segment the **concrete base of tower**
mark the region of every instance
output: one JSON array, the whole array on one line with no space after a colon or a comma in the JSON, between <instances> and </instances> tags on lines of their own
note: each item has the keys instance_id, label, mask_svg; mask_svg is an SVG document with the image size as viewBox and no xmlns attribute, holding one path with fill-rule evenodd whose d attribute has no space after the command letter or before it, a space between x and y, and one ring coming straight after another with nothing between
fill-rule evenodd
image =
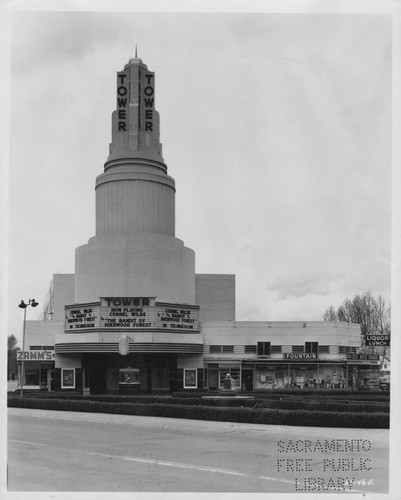
<instances>
[{"instance_id":1,"label":"concrete base of tower","mask_svg":"<svg viewBox=\"0 0 401 500\"><path fill-rule=\"evenodd\" d=\"M126 235L106 235L96 236L90 239L88 244L78 247L75 254L75 303L83 303L97 301L99 297L155 297L162 302L195 304L195 255L194 251L184 246L183 241L167 235L138 233L134 236Z\"/></svg>"}]
</instances>

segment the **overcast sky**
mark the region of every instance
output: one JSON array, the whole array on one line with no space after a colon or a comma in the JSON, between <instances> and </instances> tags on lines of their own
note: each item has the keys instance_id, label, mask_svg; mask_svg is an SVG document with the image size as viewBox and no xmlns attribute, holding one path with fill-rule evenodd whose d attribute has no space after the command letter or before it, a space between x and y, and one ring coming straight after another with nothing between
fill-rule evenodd
<instances>
[{"instance_id":1,"label":"overcast sky","mask_svg":"<svg viewBox=\"0 0 401 500\"><path fill-rule=\"evenodd\" d=\"M74 248L86 243L95 231L95 177L102 172L111 136L111 114L115 107L116 74L136 52L156 75L156 109L160 112L161 140L168 172L176 181L176 236L196 252L196 273L236 273L237 320L321 320L325 308L369 290L390 300L391 182L391 17L384 15L257 14L176 14L14 12L11 33L9 296L9 333L21 338L22 312L16 307L21 299L33 298L43 303L53 273L74 273ZM28 310L28 319L36 319L36 311Z\"/></svg>"}]
</instances>

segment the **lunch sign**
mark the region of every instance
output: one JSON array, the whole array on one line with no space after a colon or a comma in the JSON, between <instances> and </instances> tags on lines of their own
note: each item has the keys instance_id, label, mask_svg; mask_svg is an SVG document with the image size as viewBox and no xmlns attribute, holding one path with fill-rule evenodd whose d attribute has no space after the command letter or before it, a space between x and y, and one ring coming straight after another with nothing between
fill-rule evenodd
<instances>
[{"instance_id":1,"label":"lunch sign","mask_svg":"<svg viewBox=\"0 0 401 500\"><path fill-rule=\"evenodd\" d=\"M146 299L112 297L114 298L102 298L100 303L82 304L77 304L65 306L65 331L71 333L78 333L84 330L102 329L135 330L147 330L151 329L170 330L190 333L199 331L199 307L191 305L168 304L155 302L155 305L144 305L150 302Z\"/></svg>"}]
</instances>

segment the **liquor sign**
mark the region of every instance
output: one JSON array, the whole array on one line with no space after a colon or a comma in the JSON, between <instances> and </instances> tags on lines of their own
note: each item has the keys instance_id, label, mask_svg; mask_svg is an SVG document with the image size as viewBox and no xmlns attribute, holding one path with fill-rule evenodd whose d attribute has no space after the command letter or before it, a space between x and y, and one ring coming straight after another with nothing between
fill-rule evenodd
<instances>
[{"instance_id":1,"label":"liquor sign","mask_svg":"<svg viewBox=\"0 0 401 500\"><path fill-rule=\"evenodd\" d=\"M37 350L24 351L18 350L17 353L17 360L20 361L24 360L25 361L54 361L55 359L55 351Z\"/></svg>"},{"instance_id":2,"label":"liquor sign","mask_svg":"<svg viewBox=\"0 0 401 500\"><path fill-rule=\"evenodd\" d=\"M283 359L300 359L304 360L311 359L319 359L319 358L318 354L314 353L284 353L283 355Z\"/></svg>"},{"instance_id":3,"label":"liquor sign","mask_svg":"<svg viewBox=\"0 0 401 500\"><path fill-rule=\"evenodd\" d=\"M347 360L373 360L378 361L379 359L379 355L373 354L347 354Z\"/></svg>"},{"instance_id":4,"label":"liquor sign","mask_svg":"<svg viewBox=\"0 0 401 500\"><path fill-rule=\"evenodd\" d=\"M382 335L378 334L380 335L366 335L365 338L365 345L368 346L390 346L390 335Z\"/></svg>"},{"instance_id":5,"label":"liquor sign","mask_svg":"<svg viewBox=\"0 0 401 500\"><path fill-rule=\"evenodd\" d=\"M162 307L160 306L157 307L157 327L161 329L175 329L186 330L199 331L199 308L191 308L187 306L177 306L167 305Z\"/></svg>"},{"instance_id":6,"label":"liquor sign","mask_svg":"<svg viewBox=\"0 0 401 500\"><path fill-rule=\"evenodd\" d=\"M87 328L94 328L99 327L99 305L90 305L80 304L82 305L65 306L65 331L77 330Z\"/></svg>"}]
</instances>

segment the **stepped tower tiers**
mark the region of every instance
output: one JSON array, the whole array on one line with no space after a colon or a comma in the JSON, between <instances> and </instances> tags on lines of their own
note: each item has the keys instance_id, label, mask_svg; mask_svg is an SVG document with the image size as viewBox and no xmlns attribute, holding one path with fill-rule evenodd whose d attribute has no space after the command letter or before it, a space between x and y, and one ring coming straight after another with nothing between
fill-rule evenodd
<instances>
[{"instance_id":1,"label":"stepped tower tiers","mask_svg":"<svg viewBox=\"0 0 401 500\"><path fill-rule=\"evenodd\" d=\"M175 180L167 174L167 169L162 156L162 148L159 138L159 115L155 108L155 76L139 58L135 57L126 64L123 71L117 73L117 108L112 114L112 140L104 171L96 180L96 234L87 244L76 249L75 264L75 302L80 303L96 301L100 297L122 296L157 297L158 301L195 304L195 253L175 237Z\"/></svg>"}]
</instances>

